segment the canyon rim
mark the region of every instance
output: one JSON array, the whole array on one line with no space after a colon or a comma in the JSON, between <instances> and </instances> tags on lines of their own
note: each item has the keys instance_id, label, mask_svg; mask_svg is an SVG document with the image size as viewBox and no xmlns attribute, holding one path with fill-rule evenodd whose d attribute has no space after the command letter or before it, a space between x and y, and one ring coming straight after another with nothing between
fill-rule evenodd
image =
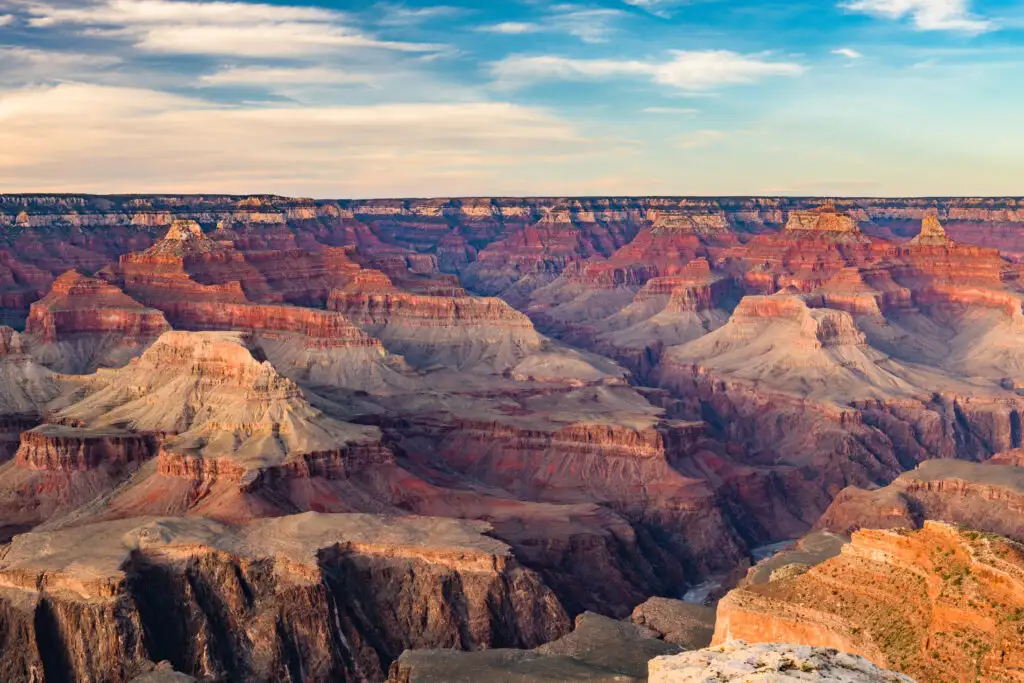
<instances>
[{"instance_id":1,"label":"canyon rim","mask_svg":"<svg viewBox=\"0 0 1024 683\"><path fill-rule=\"evenodd\" d=\"M513 0L0 0L0 683L1024 683L1024 135L1024 21L1020 3L1004 0Z\"/></svg>"}]
</instances>

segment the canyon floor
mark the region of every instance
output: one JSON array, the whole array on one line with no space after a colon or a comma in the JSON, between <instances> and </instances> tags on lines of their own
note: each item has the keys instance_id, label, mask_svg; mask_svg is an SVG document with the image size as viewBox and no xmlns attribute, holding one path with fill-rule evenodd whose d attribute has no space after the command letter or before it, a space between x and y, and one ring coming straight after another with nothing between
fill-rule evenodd
<instances>
[{"instance_id":1,"label":"canyon floor","mask_svg":"<svg viewBox=\"0 0 1024 683\"><path fill-rule=\"evenodd\" d=\"M279 197L0 195L0 680L16 683L167 681L620 681L747 680L743 662L815 680L1024 681L1024 282L1024 199L510 199L319 201Z\"/></svg>"}]
</instances>

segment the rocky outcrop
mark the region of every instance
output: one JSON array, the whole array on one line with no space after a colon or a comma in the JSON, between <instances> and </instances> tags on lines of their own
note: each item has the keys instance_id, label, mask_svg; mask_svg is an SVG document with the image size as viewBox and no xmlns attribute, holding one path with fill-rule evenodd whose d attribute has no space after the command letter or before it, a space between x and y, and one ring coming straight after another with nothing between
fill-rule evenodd
<instances>
[{"instance_id":1,"label":"rocky outcrop","mask_svg":"<svg viewBox=\"0 0 1024 683\"><path fill-rule=\"evenodd\" d=\"M133 679L129 683L198 683L195 678L174 671L172 667L166 662L161 662L158 666L151 671Z\"/></svg>"},{"instance_id":2,"label":"rocky outcrop","mask_svg":"<svg viewBox=\"0 0 1024 683\"><path fill-rule=\"evenodd\" d=\"M281 249L238 249L234 241L218 241L211 238L193 221L179 221L173 224L167 235L147 250L123 255L117 268L111 270L110 277L124 284L126 291L148 305L162 308L162 302L188 301L193 302L216 301L242 303L249 301L265 304L286 303L303 306L323 307L332 288L346 285L362 271L361 266L353 260L354 254L351 248L317 246L311 250L292 247ZM405 274L405 262L402 258L398 275Z\"/></svg>"},{"instance_id":3,"label":"rocky outcrop","mask_svg":"<svg viewBox=\"0 0 1024 683\"><path fill-rule=\"evenodd\" d=\"M271 336L286 335L297 335L308 346L314 348L371 348L383 352L379 341L363 333L343 316L332 312L291 306L217 302L191 301L184 300L165 303L161 306L178 329L193 331L247 331Z\"/></svg>"},{"instance_id":4,"label":"rocky outcrop","mask_svg":"<svg viewBox=\"0 0 1024 683\"><path fill-rule=\"evenodd\" d=\"M287 679L299 672L305 681L382 681L392 661L406 648L440 647L472 650L497 647L533 647L566 633L569 623L557 601L533 573L520 567L503 544L483 536L487 525L425 518L385 518L362 515L322 515L310 514L256 522L237 530L202 519L153 518L113 522L53 532L38 532L17 537L0 558L0 574L5 586L0 603L6 624L0 667L10 683L74 680L119 683L153 667L151 661L168 660L177 671L200 677L271 682Z\"/></svg>"},{"instance_id":5,"label":"rocky outcrop","mask_svg":"<svg viewBox=\"0 0 1024 683\"><path fill-rule=\"evenodd\" d=\"M27 469L54 472L88 471L102 466L112 469L123 469L140 463L156 454L155 438L115 430L105 431L92 431L57 425L43 425L22 433L19 447L15 457L16 465Z\"/></svg>"},{"instance_id":6,"label":"rocky outcrop","mask_svg":"<svg viewBox=\"0 0 1024 683\"><path fill-rule=\"evenodd\" d=\"M523 499L560 504L598 501L634 524L640 533L659 539L656 544L673 559L663 566L659 593L686 582L689 576L727 571L745 555L745 545L711 487L699 478L686 476L672 466L691 452L700 432L700 425L652 425L645 429L595 421L591 424L575 424L551 431L530 429L515 424L456 422L442 432L436 447L440 460L447 467L477 481L506 490ZM602 606L610 615L627 616L641 596L629 592ZM588 388L580 391L584 400L591 395L595 409L604 390ZM616 403L621 421L627 419L626 405Z\"/></svg>"},{"instance_id":7,"label":"rocky outcrop","mask_svg":"<svg viewBox=\"0 0 1024 683\"><path fill-rule=\"evenodd\" d=\"M99 367L118 367L136 356L170 327L161 311L145 307L111 284L70 270L56 280L47 296L33 304L26 325L25 339L33 355L40 363L60 372L87 374Z\"/></svg>"},{"instance_id":8,"label":"rocky outcrop","mask_svg":"<svg viewBox=\"0 0 1024 683\"><path fill-rule=\"evenodd\" d=\"M58 397L62 389L60 378L48 369L36 363L26 351L21 335L8 327L0 327L0 462L8 459L17 451L20 432L38 425L49 403Z\"/></svg>"},{"instance_id":9,"label":"rocky outcrop","mask_svg":"<svg viewBox=\"0 0 1024 683\"><path fill-rule=\"evenodd\" d=\"M103 371L92 377L89 396L56 414L55 422L94 429L106 429L127 424L137 433L149 435L168 435L161 446L167 452L178 452L207 460L226 460L223 466L254 472L288 463L299 457L335 452L346 444L380 440L377 430L336 422L308 404L300 387L277 372L269 362L257 360L242 334L167 332L141 356L122 369Z\"/></svg>"},{"instance_id":10,"label":"rocky outcrop","mask_svg":"<svg viewBox=\"0 0 1024 683\"><path fill-rule=\"evenodd\" d=\"M141 305L110 284L97 279L87 277L75 271L69 271L58 278L53 284L48 295L34 304L27 323L26 333L38 336L42 342L57 342L65 335L84 333L109 332L129 336L155 337L170 329L160 312Z\"/></svg>"},{"instance_id":11,"label":"rocky outcrop","mask_svg":"<svg viewBox=\"0 0 1024 683\"><path fill-rule=\"evenodd\" d=\"M816 526L820 529L846 534L861 528L883 529L904 528L919 528L927 519L945 521L988 533L996 533L1024 543L1024 470L1012 464L984 464L947 460L926 461L912 471L901 476L888 486L877 490L847 489L840 493Z\"/></svg>"},{"instance_id":12,"label":"rocky outcrop","mask_svg":"<svg viewBox=\"0 0 1024 683\"><path fill-rule=\"evenodd\" d=\"M701 683L708 681L727 683L780 683L792 681L825 681L839 683L914 683L906 676L881 669L861 657L829 649L783 644L749 644L739 641L700 651L671 656L662 656L650 662L650 683Z\"/></svg>"},{"instance_id":13,"label":"rocky outcrop","mask_svg":"<svg viewBox=\"0 0 1024 683\"><path fill-rule=\"evenodd\" d=\"M7 325L16 325L20 329L29 311L30 304L43 295L53 279L52 275L30 264L21 262L15 255L7 251L0 250L0 323Z\"/></svg>"},{"instance_id":14,"label":"rocky outcrop","mask_svg":"<svg viewBox=\"0 0 1024 683\"><path fill-rule=\"evenodd\" d=\"M552 211L533 226L527 227L489 245L477 255L477 260L464 270L463 279L470 289L485 294L507 293L514 285L518 285L523 293L556 277L570 263L596 255L608 255L631 240L636 233L636 224L623 224L575 223L570 214Z\"/></svg>"},{"instance_id":15,"label":"rocky outcrop","mask_svg":"<svg viewBox=\"0 0 1024 683\"><path fill-rule=\"evenodd\" d=\"M655 216L650 227L641 229L635 238L605 260L596 260L584 268L583 279L593 287L611 287L627 285L644 286L651 278L684 275L694 276L688 266L696 259L715 258L724 248L739 244L722 215L666 215L660 214Z\"/></svg>"},{"instance_id":16,"label":"rocky outcrop","mask_svg":"<svg viewBox=\"0 0 1024 683\"><path fill-rule=\"evenodd\" d=\"M586 612L577 618L574 631L561 639L532 650L496 650L466 653L449 651L406 651L392 666L388 683L540 683L550 681L595 681L599 683L639 683L646 680L648 661L654 657L678 652L678 647L657 639L654 633L641 627Z\"/></svg>"},{"instance_id":17,"label":"rocky outcrop","mask_svg":"<svg viewBox=\"0 0 1024 683\"><path fill-rule=\"evenodd\" d=\"M929 521L919 531L857 531L839 555L803 572L782 573L768 583L746 586L727 595L719 604L715 643L739 638L753 642L799 642L863 655L876 664L909 674L917 681L960 681L1012 679L1024 661L1024 637L1019 616L1024 613L1024 548L1004 538Z\"/></svg>"},{"instance_id":18,"label":"rocky outcrop","mask_svg":"<svg viewBox=\"0 0 1024 683\"><path fill-rule=\"evenodd\" d=\"M708 607L676 600L655 597L648 600L635 608L631 616L632 622L656 632L667 642L678 645L685 650L694 650L707 647L711 643L715 626L715 609Z\"/></svg>"},{"instance_id":19,"label":"rocky outcrop","mask_svg":"<svg viewBox=\"0 0 1024 683\"><path fill-rule=\"evenodd\" d=\"M918 245L935 245L944 246L949 244L950 242L945 230L939 220L936 216L927 216L923 219L920 233L911 240L909 244Z\"/></svg>"},{"instance_id":20,"label":"rocky outcrop","mask_svg":"<svg viewBox=\"0 0 1024 683\"><path fill-rule=\"evenodd\" d=\"M818 209L807 211L792 211L789 215L785 230L789 231L837 235L842 234L853 236L860 233L856 218L848 214L838 212L834 203L827 203Z\"/></svg>"},{"instance_id":21,"label":"rocky outcrop","mask_svg":"<svg viewBox=\"0 0 1024 683\"><path fill-rule=\"evenodd\" d=\"M529 354L541 350L541 339L529 319L500 299L469 297L424 296L395 291L380 292L345 289L333 291L328 302L328 308L339 313L373 337L379 338L388 350L403 356L414 365L425 367L437 364L466 370L482 365L498 372L508 370Z\"/></svg>"}]
</instances>

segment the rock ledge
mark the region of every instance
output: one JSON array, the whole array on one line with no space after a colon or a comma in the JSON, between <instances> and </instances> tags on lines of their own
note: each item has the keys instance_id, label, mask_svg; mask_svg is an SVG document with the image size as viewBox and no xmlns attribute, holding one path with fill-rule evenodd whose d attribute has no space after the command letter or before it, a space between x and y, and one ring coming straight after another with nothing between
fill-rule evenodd
<instances>
[{"instance_id":1,"label":"rock ledge","mask_svg":"<svg viewBox=\"0 0 1024 683\"><path fill-rule=\"evenodd\" d=\"M720 646L678 655L658 657L649 663L649 683L703 683L709 681L720 683L734 682L754 683L761 682L782 683L790 681L829 681L845 683L913 683L912 679L903 675L881 669L861 657L828 649L782 644L767 644L749 645L742 641L733 641Z\"/></svg>"}]
</instances>

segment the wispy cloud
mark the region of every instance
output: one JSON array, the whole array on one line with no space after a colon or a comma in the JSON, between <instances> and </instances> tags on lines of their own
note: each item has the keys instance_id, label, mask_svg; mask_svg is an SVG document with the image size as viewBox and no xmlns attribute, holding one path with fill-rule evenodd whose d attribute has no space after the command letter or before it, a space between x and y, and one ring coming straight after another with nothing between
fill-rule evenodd
<instances>
[{"instance_id":1,"label":"wispy cloud","mask_svg":"<svg viewBox=\"0 0 1024 683\"><path fill-rule=\"evenodd\" d=\"M910 17L918 30L943 30L958 31L976 34L992 30L997 27L993 21L971 15L967 0L850 0L839 5L845 9L896 20Z\"/></svg>"},{"instance_id":2,"label":"wispy cloud","mask_svg":"<svg viewBox=\"0 0 1024 683\"><path fill-rule=\"evenodd\" d=\"M22 47L0 47L0 84L13 85L90 77L95 77L104 70L119 64L121 60L117 56L90 54L77 52L46 50Z\"/></svg>"},{"instance_id":3,"label":"wispy cloud","mask_svg":"<svg viewBox=\"0 0 1024 683\"><path fill-rule=\"evenodd\" d=\"M641 9L649 13L659 17L666 18L670 16L669 9L674 7L680 4L679 0L622 0L627 4Z\"/></svg>"},{"instance_id":4,"label":"wispy cloud","mask_svg":"<svg viewBox=\"0 0 1024 683\"><path fill-rule=\"evenodd\" d=\"M840 48L832 50L832 54L842 56L854 60L861 59L864 55L858 51L851 48Z\"/></svg>"},{"instance_id":5,"label":"wispy cloud","mask_svg":"<svg viewBox=\"0 0 1024 683\"><path fill-rule=\"evenodd\" d=\"M353 49L377 49L410 52L430 52L441 48L435 45L380 40L353 27L348 16L343 13L322 8L264 4L235 1L199 2L171 0L104 0L82 6L67 7L43 4L28 5L29 25L41 28L63 25L77 27L89 35L130 40L140 50L163 53L252 57L297 57Z\"/></svg>"},{"instance_id":6,"label":"wispy cloud","mask_svg":"<svg viewBox=\"0 0 1024 683\"><path fill-rule=\"evenodd\" d=\"M327 196L416 193L445 183L444 178L460 178L459 182L470 183L484 171L518 166L531 167L549 155L575 155L593 148L573 127L544 110L507 103L413 104L350 106L227 105L145 89L73 84L0 91L0 184L9 189L29 190L234 191L301 191ZM455 190L482 192L482 185L446 185Z\"/></svg>"},{"instance_id":7,"label":"wispy cloud","mask_svg":"<svg viewBox=\"0 0 1024 683\"><path fill-rule=\"evenodd\" d=\"M398 27L414 26L438 19L449 19L464 14L465 10L457 7L445 6L420 7L415 8L393 3L380 3L374 8L382 15L378 22L381 26Z\"/></svg>"},{"instance_id":8,"label":"wispy cloud","mask_svg":"<svg viewBox=\"0 0 1024 683\"><path fill-rule=\"evenodd\" d=\"M619 23L627 17L626 13L616 9L598 8L583 5L562 3L550 6L534 21L509 21L479 26L477 31L514 35L519 35L546 32L553 32L568 34L586 43L604 43L610 40Z\"/></svg>"},{"instance_id":9,"label":"wispy cloud","mask_svg":"<svg viewBox=\"0 0 1024 683\"><path fill-rule=\"evenodd\" d=\"M500 22L500 23L482 26L478 27L477 31L514 35L518 35L534 33L544 30L542 26L536 23L528 22Z\"/></svg>"},{"instance_id":10,"label":"wispy cloud","mask_svg":"<svg viewBox=\"0 0 1024 683\"><path fill-rule=\"evenodd\" d=\"M14 16L10 14L0 14L0 26L6 26L10 24L14 21Z\"/></svg>"},{"instance_id":11,"label":"wispy cloud","mask_svg":"<svg viewBox=\"0 0 1024 683\"><path fill-rule=\"evenodd\" d=\"M306 67L300 68L253 66L230 67L199 77L202 83L208 85L245 85L249 86L272 85L329 85L352 84L370 84L374 81L371 76L328 67Z\"/></svg>"},{"instance_id":12,"label":"wispy cloud","mask_svg":"<svg viewBox=\"0 0 1024 683\"><path fill-rule=\"evenodd\" d=\"M494 64L491 70L498 83L506 87L518 87L545 80L581 81L628 77L640 77L649 79L657 84L685 91L704 91L728 85L751 83L766 77L779 76L795 76L803 73L804 67L793 62L772 61L761 55L744 55L729 51L671 51L668 61L658 62L634 60L587 59L575 59L553 56L513 56Z\"/></svg>"},{"instance_id":13,"label":"wispy cloud","mask_svg":"<svg viewBox=\"0 0 1024 683\"><path fill-rule=\"evenodd\" d=\"M557 5L553 8L554 14L550 20L553 27L588 43L598 43L607 42L616 27L616 23L622 20L624 15L621 11L612 9L594 9L572 5Z\"/></svg>"}]
</instances>

